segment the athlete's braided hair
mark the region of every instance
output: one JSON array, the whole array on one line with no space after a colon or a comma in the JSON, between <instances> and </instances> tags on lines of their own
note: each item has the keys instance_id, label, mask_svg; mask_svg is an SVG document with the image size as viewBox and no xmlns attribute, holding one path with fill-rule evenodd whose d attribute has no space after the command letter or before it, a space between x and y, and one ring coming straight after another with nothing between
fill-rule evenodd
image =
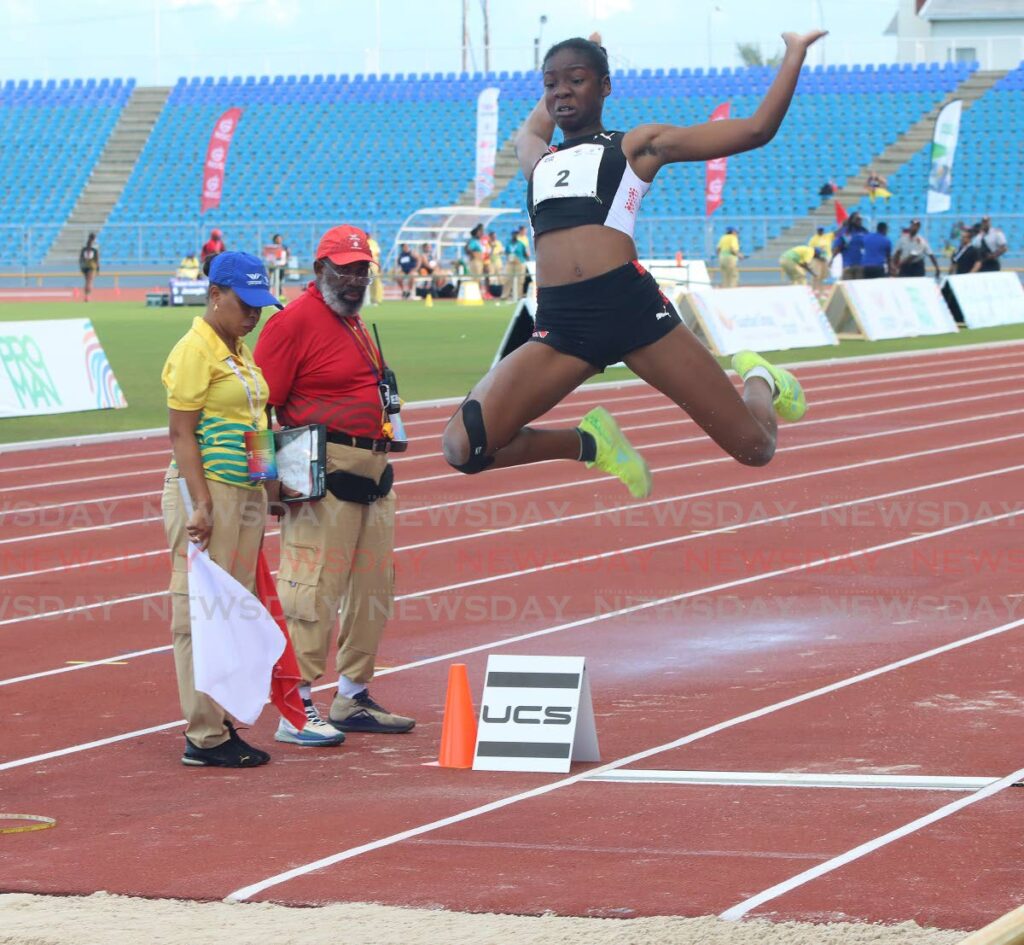
<instances>
[{"instance_id":1,"label":"athlete's braided hair","mask_svg":"<svg viewBox=\"0 0 1024 945\"><path fill-rule=\"evenodd\" d=\"M543 60L544 64L554 55L564 50L570 49L581 53L591 68L602 78L610 74L607 52L605 48L590 40L579 37L574 37L555 44L546 53Z\"/></svg>"}]
</instances>

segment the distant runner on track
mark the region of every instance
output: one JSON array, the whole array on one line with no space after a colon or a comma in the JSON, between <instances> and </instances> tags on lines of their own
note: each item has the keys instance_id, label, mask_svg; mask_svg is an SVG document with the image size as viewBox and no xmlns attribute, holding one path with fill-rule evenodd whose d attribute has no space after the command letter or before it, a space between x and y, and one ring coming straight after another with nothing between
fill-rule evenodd
<instances>
[{"instance_id":1,"label":"distant runner on track","mask_svg":"<svg viewBox=\"0 0 1024 945\"><path fill-rule=\"evenodd\" d=\"M585 381L619 360L685 410L726 452L745 465L765 465L776 448L776 411L784 420L800 420L807 406L797 379L752 352L737 353L732 364L745 381L742 397L707 349L687 329L650 274L639 264L633 234L640 204L660 168L671 163L708 160L762 147L774 137L789 107L808 48L825 33L816 31L807 34L785 33L786 57L754 116L684 127L660 124L641 125L628 132L606 131L602 122L603 103L612 90L607 56L598 36L565 40L549 49L543 64L544 95L516 137L517 157L528 183L527 201L536 240L538 303L533 343L522 345L479 381L447 425L443 439L445 457L453 467L467 474L557 458L583 461L621 479L636 498L646 497L652 488L649 468L604 408L592 409L576 427L541 431L528 426ZM556 125L566 137L560 145L549 145Z\"/></svg>"}]
</instances>

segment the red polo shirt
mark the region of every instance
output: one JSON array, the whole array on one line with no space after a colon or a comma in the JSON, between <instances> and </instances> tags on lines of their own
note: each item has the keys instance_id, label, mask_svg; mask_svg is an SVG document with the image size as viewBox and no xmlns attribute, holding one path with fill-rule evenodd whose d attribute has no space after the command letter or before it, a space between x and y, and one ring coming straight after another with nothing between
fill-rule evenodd
<instances>
[{"instance_id":1,"label":"red polo shirt","mask_svg":"<svg viewBox=\"0 0 1024 945\"><path fill-rule=\"evenodd\" d=\"M371 363L371 355L380 363L377 349L359 317L343 318L328 308L314 282L310 282L303 294L271 317L262 330L253 354L269 386L269 403L275 407L278 420L288 427L322 422L332 431L376 438L382 437L382 410L377 375Z\"/></svg>"}]
</instances>

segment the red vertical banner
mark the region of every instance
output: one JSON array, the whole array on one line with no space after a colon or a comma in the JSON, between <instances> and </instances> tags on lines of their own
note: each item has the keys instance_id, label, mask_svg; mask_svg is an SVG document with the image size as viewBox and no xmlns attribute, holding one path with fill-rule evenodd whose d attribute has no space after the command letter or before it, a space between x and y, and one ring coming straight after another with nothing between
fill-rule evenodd
<instances>
[{"instance_id":1,"label":"red vertical banner","mask_svg":"<svg viewBox=\"0 0 1024 945\"><path fill-rule=\"evenodd\" d=\"M710 217L722 204L727 171L727 158L723 157L706 161L705 201L706 201L705 216ZM710 118L711 122L729 119L731 103L727 102L716 107Z\"/></svg>"},{"instance_id":2,"label":"red vertical banner","mask_svg":"<svg viewBox=\"0 0 1024 945\"><path fill-rule=\"evenodd\" d=\"M209 141L204 168L200 214L213 207L219 207L223 188L229 147L242 113L240 108L232 108L221 115L215 125Z\"/></svg>"}]
</instances>

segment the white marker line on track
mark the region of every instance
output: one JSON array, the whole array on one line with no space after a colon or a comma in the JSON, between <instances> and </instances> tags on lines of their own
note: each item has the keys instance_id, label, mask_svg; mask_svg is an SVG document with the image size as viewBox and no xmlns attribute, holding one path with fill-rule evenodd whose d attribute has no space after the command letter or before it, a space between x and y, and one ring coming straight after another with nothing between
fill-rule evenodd
<instances>
[{"instance_id":1,"label":"white marker line on track","mask_svg":"<svg viewBox=\"0 0 1024 945\"><path fill-rule=\"evenodd\" d=\"M1024 768L996 781L966 797L958 799L934 811L786 880L747 899L722 912L719 917L731 921L738 920L755 908L840 868L881 848L992 796L1020 781L1024 776Z\"/></svg>"},{"instance_id":2,"label":"white marker line on track","mask_svg":"<svg viewBox=\"0 0 1024 945\"><path fill-rule=\"evenodd\" d=\"M912 388L907 388L891 392L873 392L864 395L824 399L814 399L811 404L815 408L866 399L876 399L880 396L894 397L949 389L949 383L942 383ZM627 410L614 409L617 418L667 411L680 412L680 407L669 401L658 391L652 389L648 394L619 398L617 402L629 400L654 399L666 400L665 403ZM108 480L110 476L95 476L41 483L24 484L4 487L0 488L0 494L36 489L40 486L53 487ZM954 375L983 372L992 369L988 366L980 368L963 368L950 371L932 372L924 374L900 376L892 378L892 383L901 383L908 381L938 377L946 378ZM832 384L806 388L812 397L817 391L832 390L846 390L853 388L878 385L878 379L860 382ZM405 466L410 462L427 459L440 459L443 455L442 451L410 455L393 456L391 462ZM145 469L119 473L119 477L134 475L161 474L166 468L166 463L170 458L169 449L163 453L166 461L159 466ZM564 405L563 401L534 425L543 428L553 425L564 425L565 417L551 417L550 414L558 411ZM650 424L639 426L620 425L626 431L647 428L653 426L683 423L697 426L684 412L681 419L675 419L659 424ZM1008 383L1009 378L992 378L989 384ZM824 418L817 420L805 421L804 426L811 422L828 422L834 418ZM89 499L84 502L97 502L111 501L110 499ZM0 516L18 511L19 510L0 510ZM432 477L426 479L406 480L406 483L428 481ZM567 409L585 405L589 402L579 404L565 405ZM593 403L602 403L605 399L593 400ZM155 495L160 493L154 492L141 495ZM706 439L706 436L694 438L697 440ZM948 401L942 403L955 403L959 401ZM52 468L52 464L48 464L46 468Z\"/></svg>"},{"instance_id":3,"label":"white marker line on track","mask_svg":"<svg viewBox=\"0 0 1024 945\"><path fill-rule=\"evenodd\" d=\"M662 784L691 786L774 787L826 789L870 789L932 791L975 791L999 779L988 777L975 777L825 773L790 772L786 771L762 772L644 769L623 769L585 780L605 783Z\"/></svg>"},{"instance_id":4,"label":"white marker line on track","mask_svg":"<svg viewBox=\"0 0 1024 945\"><path fill-rule=\"evenodd\" d=\"M381 671L376 675L384 676L518 643L644 611L699 596L732 589L842 561L853 559L1003 520L1017 513L1007 513L881 544L790 566L648 601L564 623L422 659ZM0 771L14 768L95 747L99 747L183 724L183 720L149 728L42 754L0 763ZM657 749L648 750L586 773L592 775L641 760L704 735L698 733ZM1024 624L1022 619L930 651L926 655L934 655ZM858 681L879 675L882 671L874 670L851 679ZM731 727L729 722L702 731L709 734ZM908 665L924 657L910 657L889 667ZM820 694L844 687L841 683L813 691ZM740 717L743 722L767 713L767 709ZM323 691L336 688L335 682L315 687L313 691ZM775 705L785 707L805 700L799 697ZM574 783L581 775L569 780Z\"/></svg>"},{"instance_id":5,"label":"white marker line on track","mask_svg":"<svg viewBox=\"0 0 1024 945\"><path fill-rule=\"evenodd\" d=\"M798 473L713 489L615 506L603 507L595 511L562 516L485 531L464 533L424 542L396 547L395 553L460 541L481 538L538 527L544 527L585 518L656 506L728 492L757 488L814 475L820 475L941 453L956 449L969 449L1019 438L1024 434L1013 434L872 460L864 460L852 465L830 467L807 473ZM52 567L0 576L0 582L87 567L104 565L137 558L166 554L166 547L125 555L82 562L67 563ZM948 420L814 442L780 449L779 454L824 446L849 443L854 441L948 427ZM654 472L733 462L732 457L722 456L671 467L655 467ZM976 422L1024 413L1022 409L973 416L961 423ZM400 509L398 514L411 514L427 508ZM279 534L279 530L269 530L264 534L270 537Z\"/></svg>"},{"instance_id":6,"label":"white marker line on track","mask_svg":"<svg viewBox=\"0 0 1024 945\"><path fill-rule=\"evenodd\" d=\"M369 852L373 852L409 839L478 817L624 767L657 755L698 741L720 732L922 661L1011 630L1024 624L1023 618L903 659L772 704L705 728L670 742L629 755L593 769L438 820L342 851L278 874L236 890L224 898L234 901L243 901L272 887ZM1001 786L1012 783L1011 776L996 783ZM995 784L981 792L994 793ZM958 800L961 806L972 798ZM861 553L869 553L872 549L864 549Z\"/></svg>"},{"instance_id":7,"label":"white marker line on track","mask_svg":"<svg viewBox=\"0 0 1024 945\"><path fill-rule=\"evenodd\" d=\"M163 645L157 647L125 653L103 659L90 661L6 679L0 681L0 687L45 677L53 676L99 666L112 664L134 658L170 651L173 647L169 645Z\"/></svg>"}]
</instances>

